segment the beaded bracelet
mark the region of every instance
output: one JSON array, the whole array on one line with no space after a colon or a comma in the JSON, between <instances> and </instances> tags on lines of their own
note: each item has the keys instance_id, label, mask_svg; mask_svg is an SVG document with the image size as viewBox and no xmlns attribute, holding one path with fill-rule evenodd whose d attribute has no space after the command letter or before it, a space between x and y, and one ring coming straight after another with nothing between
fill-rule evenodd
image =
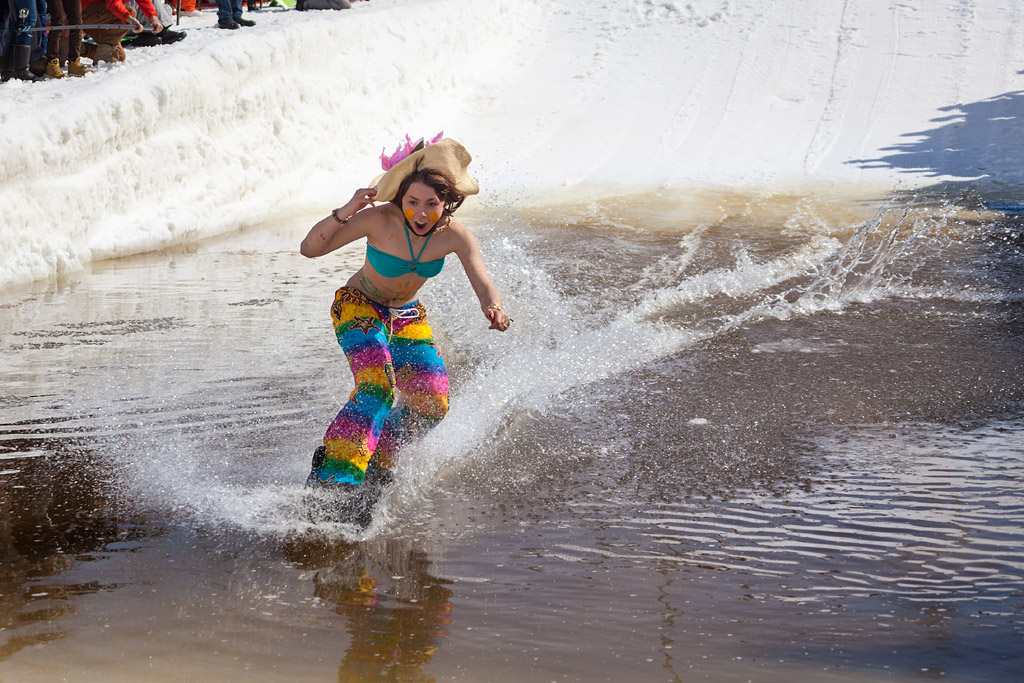
<instances>
[{"instance_id":1,"label":"beaded bracelet","mask_svg":"<svg viewBox=\"0 0 1024 683\"><path fill-rule=\"evenodd\" d=\"M339 223L342 225L346 224L350 218L341 219L337 214L341 207L335 209L331 212L331 216Z\"/></svg>"}]
</instances>

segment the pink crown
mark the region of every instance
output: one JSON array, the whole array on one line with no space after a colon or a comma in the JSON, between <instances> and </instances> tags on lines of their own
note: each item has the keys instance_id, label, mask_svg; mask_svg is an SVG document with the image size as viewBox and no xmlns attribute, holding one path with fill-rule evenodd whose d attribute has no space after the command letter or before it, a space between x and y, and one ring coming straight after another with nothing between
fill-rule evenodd
<instances>
[{"instance_id":1,"label":"pink crown","mask_svg":"<svg viewBox=\"0 0 1024 683\"><path fill-rule=\"evenodd\" d=\"M412 154L424 148L441 140L443 136L443 131L438 133L435 137L429 140L421 138L414 143L406 133L404 145L400 144L393 154L388 156L383 148L380 156L382 169L386 172L398 163Z\"/></svg>"}]
</instances>

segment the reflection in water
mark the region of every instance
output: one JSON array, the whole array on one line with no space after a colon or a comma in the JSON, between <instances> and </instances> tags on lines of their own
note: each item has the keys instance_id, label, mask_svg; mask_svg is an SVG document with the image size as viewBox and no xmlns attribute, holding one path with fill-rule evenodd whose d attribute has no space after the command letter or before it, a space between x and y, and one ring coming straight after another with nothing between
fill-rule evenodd
<instances>
[{"instance_id":1,"label":"reflection in water","mask_svg":"<svg viewBox=\"0 0 1024 683\"><path fill-rule=\"evenodd\" d=\"M302 567L318 570L313 577L315 597L333 603L333 611L346 618L346 627L351 639L339 668L338 681L414 681L431 680L424 672L441 642L450 633L452 592L448 587L452 582L432 575L430 557L410 539L374 539L358 543L348 543L327 538L308 536L291 542L285 552L289 559Z\"/></svg>"},{"instance_id":2,"label":"reflection in water","mask_svg":"<svg viewBox=\"0 0 1024 683\"><path fill-rule=\"evenodd\" d=\"M349 369L331 350L322 302L348 267L338 261L310 267L284 233L261 245L252 234L204 246L194 257L166 254L108 264L65 289L0 300L0 462L0 669L11 680L70 678L109 680L117 659L129 680L149 679L164 665L169 680L381 679L508 680L820 680L826 664L860 683L867 672L1011 681L1020 669L1024 446L1019 428L1022 402L1021 223L957 210L882 211L865 225L805 201L711 198L698 226L667 205L664 219L598 202L577 218L556 213L481 236L516 309L516 334L495 339L479 330L479 313L456 273L441 275L431 301L446 314L436 330L452 353L453 411L401 474L410 494L380 533L417 535L421 541L378 539L356 544L306 538L286 550L291 567L269 562L283 533L306 525L292 513L324 413L351 389ZM112 543L160 532L160 542ZM457 598L460 628L448 625Z\"/></svg>"},{"instance_id":3,"label":"reflection in water","mask_svg":"<svg viewBox=\"0 0 1024 683\"><path fill-rule=\"evenodd\" d=\"M102 487L103 468L80 453L72 453L65 447L33 439L6 439L0 447L4 467L0 477L0 627L8 635L0 645L0 662L24 648L62 638L66 634L60 629L58 619L70 612L69 599L78 595L93 593L110 587L95 581L72 583L56 581L55 577L73 567L77 556L95 551L118 536L117 524L109 516L110 505Z\"/></svg>"}]
</instances>

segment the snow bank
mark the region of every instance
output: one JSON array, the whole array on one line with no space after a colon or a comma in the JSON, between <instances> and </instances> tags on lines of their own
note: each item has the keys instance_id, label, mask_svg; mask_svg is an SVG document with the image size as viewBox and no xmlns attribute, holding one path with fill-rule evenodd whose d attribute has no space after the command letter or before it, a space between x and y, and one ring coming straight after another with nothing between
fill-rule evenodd
<instances>
[{"instance_id":1,"label":"snow bank","mask_svg":"<svg viewBox=\"0 0 1024 683\"><path fill-rule=\"evenodd\" d=\"M379 172L378 157L384 144L393 147L402 135L464 130L468 103L509 67L542 19L534 1L480 3L474 0L422 0L390 3L378 0L343 12L260 12L257 27L228 32L211 27L216 14L207 10L185 40L174 45L130 50L125 65L103 65L94 77L32 84L9 82L0 89L0 200L1 286L59 274L94 260L116 257L190 241L307 210L324 211L341 204Z\"/></svg>"},{"instance_id":2,"label":"snow bank","mask_svg":"<svg viewBox=\"0 0 1024 683\"><path fill-rule=\"evenodd\" d=\"M808 3L804 0L374 0L344 12L260 12L254 28L228 32L212 28L214 13L182 21L190 37L172 46L129 50L129 61L83 79L0 86L0 287L58 274L91 261L172 245L283 217L333 208L375 175L381 147L393 148L401 136L445 132L468 145L485 196L506 203L597 191L677 187L742 187L763 190L875 192L952 180L1018 198L1024 148L1024 8L1012 0L852 0Z\"/></svg>"}]
</instances>

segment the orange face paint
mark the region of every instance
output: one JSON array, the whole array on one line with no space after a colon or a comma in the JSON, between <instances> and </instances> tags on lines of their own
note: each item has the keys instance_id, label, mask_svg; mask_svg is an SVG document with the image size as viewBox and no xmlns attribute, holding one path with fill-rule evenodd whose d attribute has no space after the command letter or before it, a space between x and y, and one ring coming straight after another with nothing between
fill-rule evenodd
<instances>
[{"instance_id":1,"label":"orange face paint","mask_svg":"<svg viewBox=\"0 0 1024 683\"><path fill-rule=\"evenodd\" d=\"M436 223L440 218L442 216L438 213L432 211L427 214L428 218L432 223Z\"/></svg>"}]
</instances>

